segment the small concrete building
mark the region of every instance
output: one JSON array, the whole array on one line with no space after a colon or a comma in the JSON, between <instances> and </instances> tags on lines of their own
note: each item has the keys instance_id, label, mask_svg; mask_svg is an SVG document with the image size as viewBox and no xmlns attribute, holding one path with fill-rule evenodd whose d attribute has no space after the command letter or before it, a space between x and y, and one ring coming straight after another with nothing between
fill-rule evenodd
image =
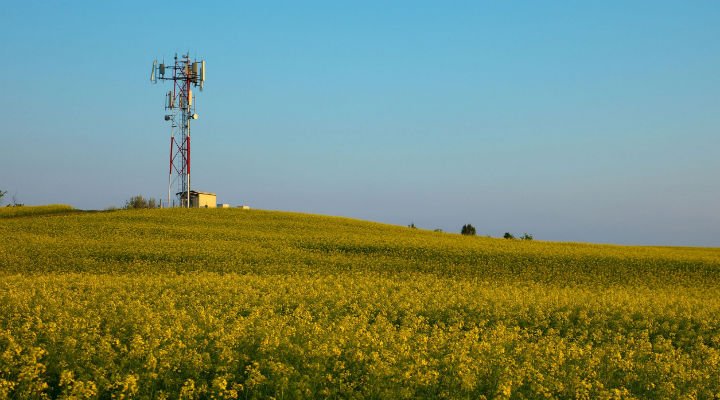
<instances>
[{"instance_id":1,"label":"small concrete building","mask_svg":"<svg viewBox=\"0 0 720 400\"><path fill-rule=\"evenodd\" d=\"M196 191L190 190L190 208L216 208L217 205L216 200L216 194L214 193ZM181 198L185 199L186 195L183 192Z\"/></svg>"},{"instance_id":2,"label":"small concrete building","mask_svg":"<svg viewBox=\"0 0 720 400\"><path fill-rule=\"evenodd\" d=\"M230 204L226 203L218 203L217 206L217 208L230 208Z\"/></svg>"}]
</instances>

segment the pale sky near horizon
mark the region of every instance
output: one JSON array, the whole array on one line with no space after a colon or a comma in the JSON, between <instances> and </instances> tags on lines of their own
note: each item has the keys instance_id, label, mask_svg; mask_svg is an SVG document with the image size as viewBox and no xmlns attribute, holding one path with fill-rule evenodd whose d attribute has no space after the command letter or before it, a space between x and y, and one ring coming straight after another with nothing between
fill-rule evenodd
<instances>
[{"instance_id":1,"label":"pale sky near horizon","mask_svg":"<svg viewBox=\"0 0 720 400\"><path fill-rule=\"evenodd\" d=\"M27 204L67 203L88 210L120 205L133 194L160 197L167 191L168 126L163 119L163 84L150 85L149 74L153 58L168 60L184 50L208 61L206 89L196 95L199 118L193 126L193 189L217 192L219 201L262 208L335 215L456 232L468 222L482 235L531 232L537 239L632 244L720 246L719 184L720 69L720 1L615 1L593 2L548 1L246 2L172 2L24 1L5 4L0 19L0 104L4 113L0 134L0 188Z\"/></svg>"}]
</instances>

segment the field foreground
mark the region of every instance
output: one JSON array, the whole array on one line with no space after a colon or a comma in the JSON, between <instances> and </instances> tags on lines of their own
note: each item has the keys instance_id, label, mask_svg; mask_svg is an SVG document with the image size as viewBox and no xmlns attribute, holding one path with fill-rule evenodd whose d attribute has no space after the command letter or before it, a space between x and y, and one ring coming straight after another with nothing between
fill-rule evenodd
<instances>
[{"instance_id":1,"label":"field foreground","mask_svg":"<svg viewBox=\"0 0 720 400\"><path fill-rule=\"evenodd\" d=\"M514 241L453 235L345 219L287 213L225 209L120 211L93 213L26 209L0 218L0 398L268 398L431 398L719 398L720 388L720 249L633 247Z\"/></svg>"}]
</instances>

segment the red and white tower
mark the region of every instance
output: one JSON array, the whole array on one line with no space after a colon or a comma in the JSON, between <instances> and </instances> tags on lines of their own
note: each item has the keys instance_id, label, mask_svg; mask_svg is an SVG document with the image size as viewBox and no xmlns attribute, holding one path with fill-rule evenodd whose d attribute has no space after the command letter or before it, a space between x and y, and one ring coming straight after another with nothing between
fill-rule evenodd
<instances>
[{"instance_id":1,"label":"red and white tower","mask_svg":"<svg viewBox=\"0 0 720 400\"><path fill-rule=\"evenodd\" d=\"M191 87L198 87L202 91L205 78L205 61L190 60L189 54L178 57L176 53L173 65L168 65L154 61L151 73L151 82L156 84L158 80L173 81L173 88L165 95L165 120L171 123L169 170L168 181L168 193L167 206L190 207L190 173L191 169L190 146L191 121L199 118L195 111L195 98Z\"/></svg>"}]
</instances>

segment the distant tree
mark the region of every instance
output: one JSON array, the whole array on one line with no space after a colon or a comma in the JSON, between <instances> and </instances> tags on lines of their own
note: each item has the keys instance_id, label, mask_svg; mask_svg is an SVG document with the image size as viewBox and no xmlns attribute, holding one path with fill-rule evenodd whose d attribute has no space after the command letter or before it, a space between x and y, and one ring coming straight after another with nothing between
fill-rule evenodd
<instances>
[{"instance_id":1,"label":"distant tree","mask_svg":"<svg viewBox=\"0 0 720 400\"><path fill-rule=\"evenodd\" d=\"M126 201L124 208L127 209L138 209L157 208L160 206L156 199L152 198L146 199L141 195L137 195L132 197Z\"/></svg>"},{"instance_id":2,"label":"distant tree","mask_svg":"<svg viewBox=\"0 0 720 400\"><path fill-rule=\"evenodd\" d=\"M439 232L439 233L443 232L443 230L439 228L434 229L434 232Z\"/></svg>"},{"instance_id":3,"label":"distant tree","mask_svg":"<svg viewBox=\"0 0 720 400\"><path fill-rule=\"evenodd\" d=\"M519 238L522 240L533 240L533 235L526 233L525 233Z\"/></svg>"},{"instance_id":4,"label":"distant tree","mask_svg":"<svg viewBox=\"0 0 720 400\"><path fill-rule=\"evenodd\" d=\"M467 235L472 236L476 235L476 229L471 224L467 224L462 226L461 233L463 235Z\"/></svg>"},{"instance_id":5,"label":"distant tree","mask_svg":"<svg viewBox=\"0 0 720 400\"><path fill-rule=\"evenodd\" d=\"M7 191L0 190L0 204L1 204L3 200L2 199L7 193Z\"/></svg>"},{"instance_id":6,"label":"distant tree","mask_svg":"<svg viewBox=\"0 0 720 400\"><path fill-rule=\"evenodd\" d=\"M515 237L511 233L507 232L504 232L506 233L502 236L506 239L514 239Z\"/></svg>"}]
</instances>

